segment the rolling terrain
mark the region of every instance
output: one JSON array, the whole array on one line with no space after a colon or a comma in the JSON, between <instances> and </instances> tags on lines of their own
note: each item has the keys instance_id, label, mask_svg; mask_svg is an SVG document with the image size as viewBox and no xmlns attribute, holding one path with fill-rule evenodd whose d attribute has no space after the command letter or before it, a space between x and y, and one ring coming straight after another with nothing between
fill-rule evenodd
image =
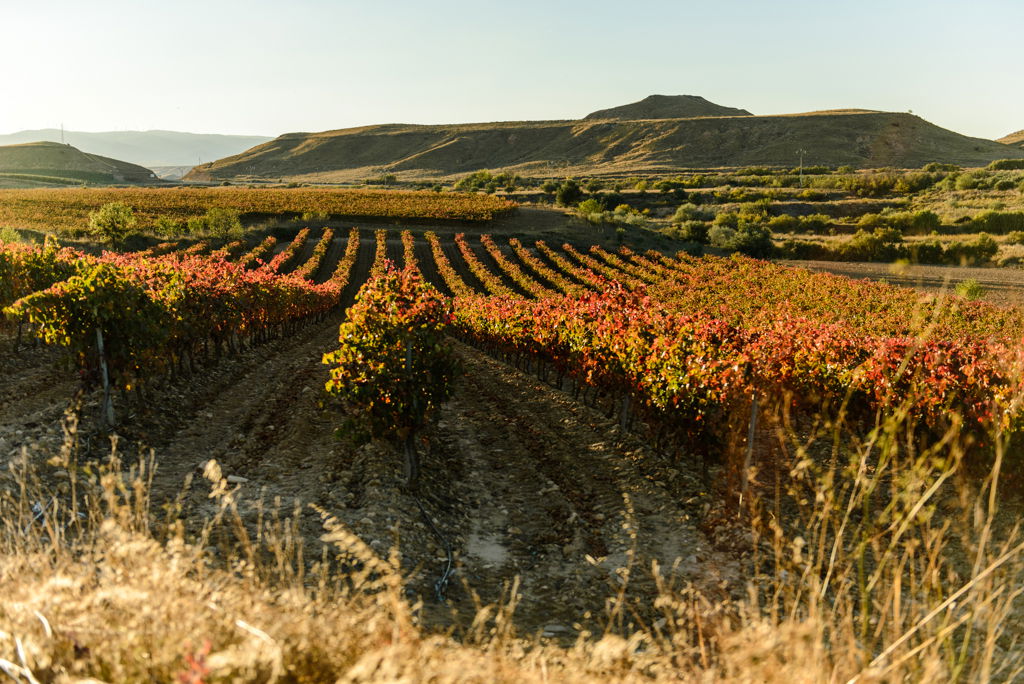
<instances>
[{"instance_id":1,"label":"rolling terrain","mask_svg":"<svg viewBox=\"0 0 1024 684\"><path fill-rule=\"evenodd\" d=\"M0 182L10 185L25 185L29 186L54 184L59 185L87 182L95 184L143 184L156 182L157 178L151 170L131 163L84 152L70 145L50 142L33 142L0 147Z\"/></svg>"},{"instance_id":2,"label":"rolling terrain","mask_svg":"<svg viewBox=\"0 0 1024 684\"><path fill-rule=\"evenodd\" d=\"M997 142L1018 147L1024 149L1024 130L1020 130L997 140Z\"/></svg>"},{"instance_id":3,"label":"rolling terrain","mask_svg":"<svg viewBox=\"0 0 1024 684\"><path fill-rule=\"evenodd\" d=\"M218 181L230 179L262 179L313 182L351 182L386 173L402 179L450 178L482 169L500 169L531 177L552 177L673 172L689 168L757 165L796 166L796 150L805 149L804 164L847 165L863 168L891 167L916 168L933 161L980 167L995 159L1024 155L994 141L968 137L936 126L910 113L842 110L771 116L747 116L743 110L722 107L693 96L652 99L595 113L580 120L432 125L386 124L312 133L289 133L237 155L195 167L185 178L194 181Z\"/></svg>"},{"instance_id":4,"label":"rolling terrain","mask_svg":"<svg viewBox=\"0 0 1024 684\"><path fill-rule=\"evenodd\" d=\"M155 166L192 166L203 161L209 161L238 153L255 145L268 141L270 137L237 135L203 134L161 130L92 132L74 131L62 131L57 128L21 131L0 136L0 145L10 145L40 141L65 142L88 153L122 160L151 169Z\"/></svg>"}]
</instances>

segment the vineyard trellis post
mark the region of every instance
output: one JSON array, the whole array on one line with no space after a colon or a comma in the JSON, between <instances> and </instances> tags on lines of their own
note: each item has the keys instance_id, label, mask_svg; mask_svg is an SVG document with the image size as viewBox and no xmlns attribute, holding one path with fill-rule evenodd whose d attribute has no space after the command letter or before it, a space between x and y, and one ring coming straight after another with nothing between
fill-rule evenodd
<instances>
[{"instance_id":1,"label":"vineyard trellis post","mask_svg":"<svg viewBox=\"0 0 1024 684\"><path fill-rule=\"evenodd\" d=\"M101 328L97 326L96 331L97 349L98 353L103 391L103 398L101 408L101 418L104 424L111 427L115 425L115 418L110 387L109 371L106 358L103 334Z\"/></svg>"},{"instance_id":2,"label":"vineyard trellis post","mask_svg":"<svg viewBox=\"0 0 1024 684\"><path fill-rule=\"evenodd\" d=\"M404 439L404 474L407 486L411 489L415 489L419 474L419 461L415 446L415 430L411 425ZM405 348L405 369L408 381L412 383L412 364L413 358L412 341L407 338ZM418 408L415 394L412 399L414 416Z\"/></svg>"},{"instance_id":3,"label":"vineyard trellis post","mask_svg":"<svg viewBox=\"0 0 1024 684\"><path fill-rule=\"evenodd\" d=\"M741 476L742 480L741 497L741 502L746 495L749 483L749 471L751 466L757 419L758 405L758 397L756 393L752 395L751 404L751 410L749 422L745 457Z\"/></svg>"}]
</instances>

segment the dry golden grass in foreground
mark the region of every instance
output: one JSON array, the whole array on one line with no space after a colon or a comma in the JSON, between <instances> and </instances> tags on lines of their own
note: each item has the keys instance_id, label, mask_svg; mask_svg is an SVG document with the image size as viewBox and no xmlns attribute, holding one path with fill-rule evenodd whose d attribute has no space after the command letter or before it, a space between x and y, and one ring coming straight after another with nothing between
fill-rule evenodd
<instances>
[{"instance_id":1,"label":"dry golden grass in foreground","mask_svg":"<svg viewBox=\"0 0 1024 684\"><path fill-rule=\"evenodd\" d=\"M419 606L406 600L396 558L381 559L357 537L324 513L323 558L303 559L294 515L266 509L258 536L250 535L238 517L238 494L211 461L205 473L218 513L196 534L188 534L174 506L151 511L148 495L154 462L145 458L128 467L114 449L105 463L77 463L74 416L68 416L66 446L45 466L33 466L26 451L9 464L12 486L0 491L0 668L15 681L346 682L555 682L740 681L752 682L1013 681L1022 675L1021 618L1014 605L1024 571L1019 531L1001 518L999 482L1007 444L996 434L989 475L974 479L961 457L969 438L956 419L931 438L899 409L865 428L834 421L797 425L780 408L768 407L763 430L777 443L772 456L760 454L744 502L753 530L748 597L739 601L711 602L692 589L663 582L655 605L662 618L631 634L620 631L633 608L622 593L607 600L607 631L583 634L568 649L514 634L515 586L502 605L480 606L472 628L460 634L429 634L418 625ZM629 567L627 573L659 572L658 568ZM64 478L49 488L54 471Z\"/></svg>"}]
</instances>

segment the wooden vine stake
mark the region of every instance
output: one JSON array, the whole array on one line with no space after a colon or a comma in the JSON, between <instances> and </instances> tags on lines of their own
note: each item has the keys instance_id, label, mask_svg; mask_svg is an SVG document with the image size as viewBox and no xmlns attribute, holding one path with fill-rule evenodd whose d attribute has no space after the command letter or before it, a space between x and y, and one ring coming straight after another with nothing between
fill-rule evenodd
<instances>
[{"instance_id":1,"label":"wooden vine stake","mask_svg":"<svg viewBox=\"0 0 1024 684\"><path fill-rule=\"evenodd\" d=\"M749 471L751 466L757 418L758 406L758 398L755 393L752 397L750 420L749 421L745 459L741 476L742 478L741 502L746 495L749 483Z\"/></svg>"},{"instance_id":2,"label":"wooden vine stake","mask_svg":"<svg viewBox=\"0 0 1024 684\"><path fill-rule=\"evenodd\" d=\"M96 327L97 349L99 357L102 383L104 393L101 411L101 419L105 426L112 427L115 425L115 417L112 400L108 367L105 355L104 340L101 328Z\"/></svg>"},{"instance_id":3,"label":"wooden vine stake","mask_svg":"<svg viewBox=\"0 0 1024 684\"><path fill-rule=\"evenodd\" d=\"M404 474L406 483L410 490L414 490L418 481L419 473L419 460L415 445L415 429L410 427L408 432L404 440ZM411 379L412 371L412 341L407 339L405 353L405 368L407 376ZM413 401L415 406L416 401L414 396Z\"/></svg>"}]
</instances>

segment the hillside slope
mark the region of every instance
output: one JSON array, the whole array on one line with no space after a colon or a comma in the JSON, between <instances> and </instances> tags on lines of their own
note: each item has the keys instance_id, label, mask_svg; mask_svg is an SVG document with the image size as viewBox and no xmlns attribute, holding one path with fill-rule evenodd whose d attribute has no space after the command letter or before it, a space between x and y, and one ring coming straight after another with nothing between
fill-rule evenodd
<instances>
[{"instance_id":1,"label":"hillside slope","mask_svg":"<svg viewBox=\"0 0 1024 684\"><path fill-rule=\"evenodd\" d=\"M846 111L776 116L747 116L631 121L593 120L436 125L391 124L313 133L290 133L235 156L194 168L185 179L214 181L242 177L322 182L353 181L388 172L405 179L453 177L481 169L505 169L526 176L591 175L673 171L681 169L762 164L792 167L797 163L796 149L806 149L804 163L869 167L918 167L933 160L977 167L1007 156L1024 156L995 141L967 137L936 126L916 116L903 113Z\"/></svg>"},{"instance_id":2,"label":"hillside slope","mask_svg":"<svg viewBox=\"0 0 1024 684\"><path fill-rule=\"evenodd\" d=\"M1019 147L1024 148L1024 130L1021 130L996 140L996 142Z\"/></svg>"},{"instance_id":3,"label":"hillside slope","mask_svg":"<svg viewBox=\"0 0 1024 684\"><path fill-rule=\"evenodd\" d=\"M86 153L69 145L51 142L34 142L0 147L0 174L48 179L64 179L68 181L83 181L106 184L119 183L151 183L157 180L155 174L147 168L119 160Z\"/></svg>"},{"instance_id":4,"label":"hillside slope","mask_svg":"<svg viewBox=\"0 0 1024 684\"><path fill-rule=\"evenodd\" d=\"M156 166L192 166L203 161L211 161L235 154L272 139L264 136L251 136L208 134L200 134L161 130L96 132L62 131L56 128L24 131L0 136L0 146L39 141L65 142L86 152L122 160L149 168Z\"/></svg>"},{"instance_id":5,"label":"hillside slope","mask_svg":"<svg viewBox=\"0 0 1024 684\"><path fill-rule=\"evenodd\" d=\"M713 103L700 96L688 95L669 96L661 95L651 95L641 101L617 107L597 111L585 116L583 120L626 120L665 119L728 116L751 116L750 112L744 109L727 107Z\"/></svg>"}]
</instances>

